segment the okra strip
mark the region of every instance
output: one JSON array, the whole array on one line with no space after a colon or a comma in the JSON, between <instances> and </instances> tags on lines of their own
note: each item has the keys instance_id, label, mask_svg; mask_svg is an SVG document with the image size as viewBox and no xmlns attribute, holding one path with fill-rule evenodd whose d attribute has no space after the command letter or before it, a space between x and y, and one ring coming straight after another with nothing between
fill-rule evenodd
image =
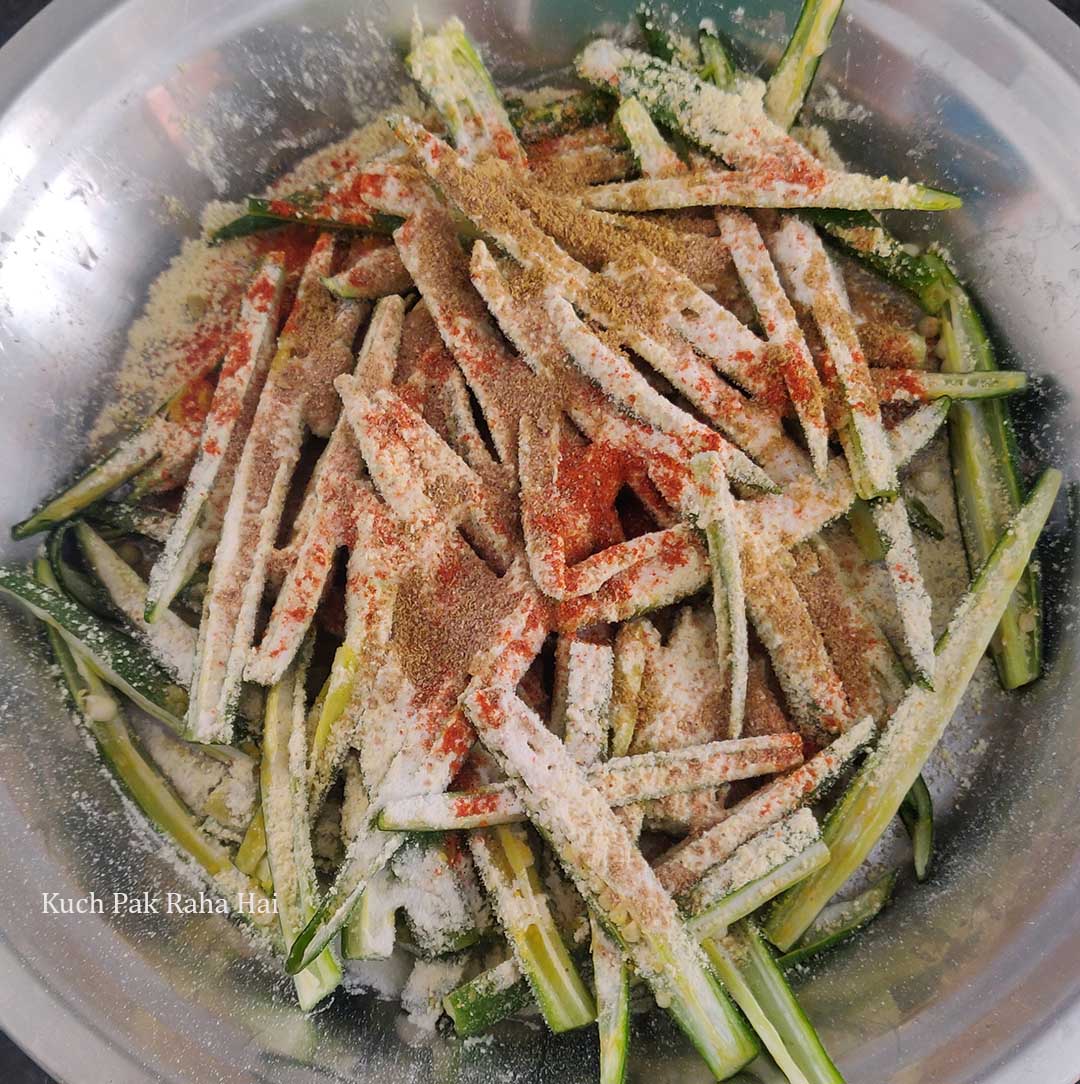
<instances>
[{"instance_id":1,"label":"okra strip","mask_svg":"<svg viewBox=\"0 0 1080 1084\"><path fill-rule=\"evenodd\" d=\"M660 177L676 175L685 172L687 168L676 153L667 143L640 102L633 98L626 98L620 105L614 116L629 143L643 177Z\"/></svg>"},{"instance_id":2,"label":"okra strip","mask_svg":"<svg viewBox=\"0 0 1080 1084\"><path fill-rule=\"evenodd\" d=\"M567 754L561 743L515 695L511 686L471 691L464 703L486 746L501 760L507 770L522 780L521 795L531 818L553 847L578 888L651 988L659 1004L668 1009L719 1080L734 1073L757 1054L757 1045L711 975L700 949L687 933L674 905L625 829Z\"/></svg>"},{"instance_id":3,"label":"okra strip","mask_svg":"<svg viewBox=\"0 0 1080 1084\"><path fill-rule=\"evenodd\" d=\"M1007 407L999 401L974 404L956 403L950 412L949 431L950 450L960 523L972 572L982 567L1005 527L1023 501L1023 489L1018 469L1018 456ZM1042 612L1037 570L1032 566L1023 573L990 645L1002 686L1007 689L1018 688L1038 678L1042 668ZM942 368L947 372L981 372L997 369L994 353L982 319L970 298L949 273L949 287L941 333L947 351Z\"/></svg>"},{"instance_id":4,"label":"okra strip","mask_svg":"<svg viewBox=\"0 0 1080 1084\"><path fill-rule=\"evenodd\" d=\"M260 769L261 805L278 921L285 944L290 944L309 919L318 893L311 844L306 778L307 739L303 683L308 661L302 657L268 693L264 715ZM342 971L333 949L327 948L310 966L292 976L301 1010L310 1011L340 984Z\"/></svg>"},{"instance_id":5,"label":"okra strip","mask_svg":"<svg viewBox=\"0 0 1080 1084\"><path fill-rule=\"evenodd\" d=\"M795 28L782 56L768 81L764 101L765 112L779 125L785 129L791 128L802 107L817 71L820 60L827 47L835 21L843 5L843 0L804 0Z\"/></svg>"},{"instance_id":6,"label":"okra strip","mask_svg":"<svg viewBox=\"0 0 1080 1084\"><path fill-rule=\"evenodd\" d=\"M885 559L904 634L905 643L910 653L917 679L925 684L934 684L936 669L931 622L931 601L919 568L911 526L906 507L901 499L872 501L871 511L876 528L885 546Z\"/></svg>"},{"instance_id":7,"label":"okra strip","mask_svg":"<svg viewBox=\"0 0 1080 1084\"><path fill-rule=\"evenodd\" d=\"M645 623L638 621L631 621L620 626L615 635L613 680L610 717L612 758L624 757L628 753L632 743L637 722L640 693L646 664Z\"/></svg>"},{"instance_id":8,"label":"okra strip","mask_svg":"<svg viewBox=\"0 0 1080 1084\"><path fill-rule=\"evenodd\" d=\"M538 105L526 105L522 99L509 98L505 102L507 114L522 140L527 144L543 141L605 122L611 117L614 101L610 95L597 90L586 90L570 93Z\"/></svg>"},{"instance_id":9,"label":"okra strip","mask_svg":"<svg viewBox=\"0 0 1080 1084\"><path fill-rule=\"evenodd\" d=\"M610 806L617 807L699 789L712 789L732 781L765 775L788 769L801 762L801 738L793 733L705 743L673 750L642 753L611 758L588 769L588 780ZM496 783L473 791L449 792L403 798L387 802L378 813L377 824L380 829L416 832L469 829L519 821L526 818L526 809L511 783Z\"/></svg>"},{"instance_id":10,"label":"okra strip","mask_svg":"<svg viewBox=\"0 0 1080 1084\"><path fill-rule=\"evenodd\" d=\"M771 254L785 280L793 300L812 312L828 353L837 388L847 412L844 426L849 438L849 466L860 497L867 498L896 493L898 486L895 469L868 367L856 334L854 320L847 302L844 287L817 234L798 218L790 217L768 239Z\"/></svg>"},{"instance_id":11,"label":"okra strip","mask_svg":"<svg viewBox=\"0 0 1080 1084\"><path fill-rule=\"evenodd\" d=\"M945 397L955 400L974 400L995 399L1025 391L1029 382L1024 372L995 370L989 371L953 372L946 370L939 372L905 369L876 368L870 371L871 381L881 402L902 403L923 402Z\"/></svg>"},{"instance_id":12,"label":"okra strip","mask_svg":"<svg viewBox=\"0 0 1080 1084\"><path fill-rule=\"evenodd\" d=\"M111 451L91 465L70 484L30 516L12 527L11 534L14 539L21 539L46 530L59 523L74 516L132 478L159 456L164 440L167 424L159 411L125 438Z\"/></svg>"},{"instance_id":13,"label":"okra strip","mask_svg":"<svg viewBox=\"0 0 1080 1084\"><path fill-rule=\"evenodd\" d=\"M6 594L62 635L110 685L122 692L141 708L177 732L183 731L182 718L187 704L187 693L171 673L137 642L113 628L58 591L44 585L20 570L8 566L0 568L0 594Z\"/></svg>"},{"instance_id":14,"label":"okra strip","mask_svg":"<svg viewBox=\"0 0 1080 1084\"><path fill-rule=\"evenodd\" d=\"M955 711L1026 566L1048 516L1062 480L1061 472L1046 470L1002 536L954 614L936 647L938 671L946 677L932 690L914 684L890 720L872 756L856 776L826 822L824 836L831 853L830 864L782 898L766 924L769 939L783 950L789 949L808 928L822 908L862 862L900 806Z\"/></svg>"},{"instance_id":15,"label":"okra strip","mask_svg":"<svg viewBox=\"0 0 1080 1084\"><path fill-rule=\"evenodd\" d=\"M609 647L571 639L567 653L566 700L563 718L563 740L568 752L577 763L587 767L607 758L609 742L608 727L608 714L611 698L613 675L613 650Z\"/></svg>"},{"instance_id":16,"label":"okra strip","mask_svg":"<svg viewBox=\"0 0 1080 1084\"><path fill-rule=\"evenodd\" d=\"M627 212L713 206L770 209L832 208L870 211L891 210L944 211L960 207L963 201L952 193L906 180L896 181L859 174L829 171L812 184L804 184L795 179L752 170L700 170L689 174L609 183L590 187L584 191L584 202L592 209Z\"/></svg>"},{"instance_id":17,"label":"okra strip","mask_svg":"<svg viewBox=\"0 0 1080 1084\"><path fill-rule=\"evenodd\" d=\"M523 828L507 825L472 833L469 837L470 851L521 970L527 979L546 1022L553 1032L558 1033L587 1025L596 1019L596 1008L593 998L585 986L557 928L535 866L535 858Z\"/></svg>"},{"instance_id":18,"label":"okra strip","mask_svg":"<svg viewBox=\"0 0 1080 1084\"><path fill-rule=\"evenodd\" d=\"M468 982L456 988L444 998L443 1005L447 1014L451 1018L457 1037L466 1038L483 1033L496 1023L525 1008L532 999L532 990L522 975L516 959L512 957L502 963L483 972Z\"/></svg>"},{"instance_id":19,"label":"okra strip","mask_svg":"<svg viewBox=\"0 0 1080 1084\"><path fill-rule=\"evenodd\" d=\"M194 629L172 612L162 613L155 624L146 621L147 584L86 521L77 521L74 529L79 546L89 567L104 587L114 607L127 619L153 656L173 673L180 684L186 687L192 678L197 635Z\"/></svg>"},{"instance_id":20,"label":"okra strip","mask_svg":"<svg viewBox=\"0 0 1080 1084\"><path fill-rule=\"evenodd\" d=\"M731 252L736 268L770 342L775 348L772 359L778 367L807 442L815 471L821 476L827 466L829 433L825 412L824 391L804 336L758 228L749 216L732 211L716 211L716 219L723 239Z\"/></svg>"},{"instance_id":21,"label":"okra strip","mask_svg":"<svg viewBox=\"0 0 1080 1084\"><path fill-rule=\"evenodd\" d=\"M817 791L836 777L843 768L874 735L874 721L868 717L850 728L830 745L800 766L764 786L733 807L728 817L700 836L674 848L661 858L655 867L659 881L673 894L682 895L709 869L732 854L736 847L808 802Z\"/></svg>"},{"instance_id":22,"label":"okra strip","mask_svg":"<svg viewBox=\"0 0 1080 1084\"><path fill-rule=\"evenodd\" d=\"M324 279L323 283L332 294L343 299L360 299L373 300L396 294L403 294L413 288L412 279L402 262L396 247L392 245L384 245L362 253L349 267L337 274Z\"/></svg>"},{"instance_id":23,"label":"okra strip","mask_svg":"<svg viewBox=\"0 0 1080 1084\"><path fill-rule=\"evenodd\" d=\"M416 34L406 61L410 73L420 84L444 120L456 147L469 162L492 153L523 170L526 163L525 154L492 79L459 19L450 18L436 33Z\"/></svg>"},{"instance_id":24,"label":"okra strip","mask_svg":"<svg viewBox=\"0 0 1080 1084\"><path fill-rule=\"evenodd\" d=\"M752 173L771 163L770 175L784 178L776 188L809 196L811 184L826 185L831 178L819 162L766 115L763 108L737 93L726 91L676 66L602 38L589 44L576 60L577 71L587 81L616 91L621 98L638 97L656 121L677 130L692 141L725 161L736 172ZM960 205L955 196L908 182L898 182L901 202L929 209L942 209ZM849 199L863 189L889 183L887 179L858 178L854 175L839 175L833 182L848 189L837 194ZM705 203L713 205L724 201L710 197ZM646 182L670 186L671 181Z\"/></svg>"},{"instance_id":25,"label":"okra strip","mask_svg":"<svg viewBox=\"0 0 1080 1084\"><path fill-rule=\"evenodd\" d=\"M706 535L713 586L713 610L716 627L717 659L722 682L730 682L728 737L737 738L742 732L749 664L749 654L745 593L741 555L741 541L734 500L722 464L714 453L699 453L690 463L698 487L696 500L699 510L695 518L698 526Z\"/></svg>"},{"instance_id":26,"label":"okra strip","mask_svg":"<svg viewBox=\"0 0 1080 1084\"><path fill-rule=\"evenodd\" d=\"M739 921L723 938L705 940L703 946L718 974L748 1018L772 1056L792 1084L844 1084L844 1081L784 978L783 972L752 920Z\"/></svg>"},{"instance_id":27,"label":"okra strip","mask_svg":"<svg viewBox=\"0 0 1080 1084\"><path fill-rule=\"evenodd\" d=\"M917 880L921 882L927 879L933 855L934 836L933 806L930 791L921 773L906 795L900 807L899 814L912 843L913 853L913 862Z\"/></svg>"},{"instance_id":28,"label":"okra strip","mask_svg":"<svg viewBox=\"0 0 1080 1084\"><path fill-rule=\"evenodd\" d=\"M895 869L878 879L868 888L853 899L829 905L799 940L794 947L779 958L778 965L785 970L796 966L847 939L874 919L890 901L898 873Z\"/></svg>"},{"instance_id":29,"label":"okra strip","mask_svg":"<svg viewBox=\"0 0 1080 1084\"><path fill-rule=\"evenodd\" d=\"M237 326L233 331L199 442L197 455L186 483L178 513L149 576L145 618L152 623L159 620L198 565L204 549L215 542L220 529L220 514L228 499L241 449L250 428L274 351L285 280L284 255L273 252L266 257L242 298Z\"/></svg>"},{"instance_id":30,"label":"okra strip","mask_svg":"<svg viewBox=\"0 0 1080 1084\"><path fill-rule=\"evenodd\" d=\"M688 927L699 939L723 935L731 924L752 913L787 889L827 863L829 853L821 838L820 829L812 812L804 807L740 845L730 857L710 870L683 900L684 911L689 915Z\"/></svg>"}]
</instances>

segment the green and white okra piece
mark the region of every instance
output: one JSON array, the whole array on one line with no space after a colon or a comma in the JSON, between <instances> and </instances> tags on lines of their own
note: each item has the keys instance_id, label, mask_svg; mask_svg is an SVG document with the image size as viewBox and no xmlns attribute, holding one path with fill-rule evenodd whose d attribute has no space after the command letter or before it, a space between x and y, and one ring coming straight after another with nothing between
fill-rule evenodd
<instances>
[{"instance_id":1,"label":"green and white okra piece","mask_svg":"<svg viewBox=\"0 0 1080 1084\"><path fill-rule=\"evenodd\" d=\"M764 101L764 109L772 119L786 130L792 126L801 109L814 78L821 58L828 46L833 26L843 5L843 0L804 0L794 31L779 62L768 80Z\"/></svg>"},{"instance_id":2,"label":"green and white okra piece","mask_svg":"<svg viewBox=\"0 0 1080 1084\"><path fill-rule=\"evenodd\" d=\"M626 98L620 105L615 114L616 120L629 144L643 177L661 177L675 175L685 172L687 168L673 148L668 144L657 128L647 110L634 98Z\"/></svg>"},{"instance_id":3,"label":"green and white okra piece","mask_svg":"<svg viewBox=\"0 0 1080 1084\"><path fill-rule=\"evenodd\" d=\"M267 850L281 935L288 946L313 913L318 892L311 843L306 772L307 744L304 680L310 653L307 649L266 696L260 768L260 789ZM311 965L292 976L301 1009L307 1012L338 987L343 973L333 949L328 947Z\"/></svg>"},{"instance_id":4,"label":"green and white okra piece","mask_svg":"<svg viewBox=\"0 0 1080 1084\"><path fill-rule=\"evenodd\" d=\"M133 568L83 519L74 525L74 533L88 567L104 587L115 609L131 624L154 657L176 675L177 681L185 687L191 682L197 635L193 628L171 611L163 611L154 625L145 618L147 585Z\"/></svg>"},{"instance_id":5,"label":"green and white okra piece","mask_svg":"<svg viewBox=\"0 0 1080 1084\"><path fill-rule=\"evenodd\" d=\"M906 795L900 807L899 814L912 843L914 868L917 880L921 882L928 878L933 855L934 836L933 804L930 792L924 777L920 774Z\"/></svg>"},{"instance_id":6,"label":"green and white okra piece","mask_svg":"<svg viewBox=\"0 0 1080 1084\"><path fill-rule=\"evenodd\" d=\"M29 517L13 526L11 532L13 538L21 539L46 530L76 515L128 481L153 462L161 453L169 426L166 414L171 398L138 427L119 442L116 447L95 462L59 493L50 499Z\"/></svg>"},{"instance_id":7,"label":"green and white okra piece","mask_svg":"<svg viewBox=\"0 0 1080 1084\"><path fill-rule=\"evenodd\" d=\"M791 1084L845 1084L842 1078L787 983L780 966L752 920L739 921L724 937L704 940L703 947L718 974Z\"/></svg>"},{"instance_id":8,"label":"green and white okra piece","mask_svg":"<svg viewBox=\"0 0 1080 1084\"><path fill-rule=\"evenodd\" d=\"M828 905L794 946L777 960L781 968L788 969L798 965L847 939L874 919L890 901L899 871L893 870L874 881L868 888L851 899Z\"/></svg>"},{"instance_id":9,"label":"green and white okra piece","mask_svg":"<svg viewBox=\"0 0 1080 1084\"><path fill-rule=\"evenodd\" d=\"M528 1006L533 997L531 988L522 975L516 959L512 956L453 990L443 999L443 1006L454 1025L455 1033L462 1039L485 1032L495 1024Z\"/></svg>"},{"instance_id":10,"label":"green and white okra piece","mask_svg":"<svg viewBox=\"0 0 1080 1084\"><path fill-rule=\"evenodd\" d=\"M767 933L771 941L785 951L799 939L831 897L863 861L901 805L956 709L1033 552L1063 479L1059 471L1047 470L1004 532L938 641L936 652L939 672L944 676L934 689L913 685L889 721L875 751L856 776L826 821L823 835L832 855L828 865L783 896L768 919Z\"/></svg>"},{"instance_id":11,"label":"green and white okra piece","mask_svg":"<svg viewBox=\"0 0 1080 1084\"><path fill-rule=\"evenodd\" d=\"M156 622L197 567L203 550L216 539L218 525L210 523L214 513L208 506L212 500L224 508L233 480L235 465L252 420L256 402L261 393L274 350L285 281L284 255L270 252L254 276L242 300L237 326L232 334L199 443L198 452L187 481L179 509L159 557L149 575L145 619Z\"/></svg>"},{"instance_id":12,"label":"green and white okra piece","mask_svg":"<svg viewBox=\"0 0 1080 1084\"><path fill-rule=\"evenodd\" d=\"M237 914L271 932L274 918L272 905L255 882L239 869L224 846L204 832L195 817L141 749L137 738L127 723L121 705L90 657L59 625L46 620L48 640L68 692L90 734L94 737L102 756L123 789L153 825L185 855L199 865ZM47 561L39 557L34 564L35 583L56 595L58 586Z\"/></svg>"},{"instance_id":13,"label":"green and white okra piece","mask_svg":"<svg viewBox=\"0 0 1080 1084\"><path fill-rule=\"evenodd\" d=\"M730 675L730 703L727 732L730 739L738 738L742 732L749 667L749 655L746 602L741 555L741 541L734 500L720 457L711 451L697 454L691 461L691 469L696 485L694 500L697 507L695 519L706 538L712 575L712 603L715 622L718 663L722 681L727 683Z\"/></svg>"},{"instance_id":14,"label":"green and white okra piece","mask_svg":"<svg viewBox=\"0 0 1080 1084\"><path fill-rule=\"evenodd\" d=\"M108 683L122 692L141 708L179 733L183 730L182 717L187 704L187 693L174 676L140 644L123 633L113 628L69 598L16 568L0 566L0 593L6 594L31 612L34 616L59 632L75 651L86 658Z\"/></svg>"},{"instance_id":15,"label":"green and white okra piece","mask_svg":"<svg viewBox=\"0 0 1080 1084\"><path fill-rule=\"evenodd\" d=\"M618 808L647 800L655 800L696 789L713 789L736 780L773 774L801 763L801 739L795 734L781 734L707 743L673 750L644 753L611 759L587 769L587 779L610 806ZM526 809L513 783L497 783L465 792L448 792L408 797L386 802L378 814L377 825L384 831L428 832L462 830L519 822L527 818Z\"/></svg>"},{"instance_id":16,"label":"green and white okra piece","mask_svg":"<svg viewBox=\"0 0 1080 1084\"><path fill-rule=\"evenodd\" d=\"M501 926L521 971L527 979L547 1024L556 1033L587 1025L596 1018L596 1004L582 980L558 929L536 867L533 851L524 829L516 825L504 825L471 833L467 839L476 868L492 902Z\"/></svg>"},{"instance_id":17,"label":"green and white okra piece","mask_svg":"<svg viewBox=\"0 0 1080 1084\"><path fill-rule=\"evenodd\" d=\"M729 926L756 910L828 861L828 848L822 843L820 827L812 812L804 807L765 829L736 848L730 857L707 872L682 900L683 910L689 916L688 927L699 939L723 935Z\"/></svg>"},{"instance_id":18,"label":"green and white okra piece","mask_svg":"<svg viewBox=\"0 0 1080 1084\"><path fill-rule=\"evenodd\" d=\"M424 34L418 24L414 25L412 47L405 61L410 73L419 83L442 117L457 149L470 162L488 154L494 154L520 168L526 167L525 154L495 85L475 47L469 39L460 20L455 17L448 20L436 33Z\"/></svg>"},{"instance_id":19,"label":"green and white okra piece","mask_svg":"<svg viewBox=\"0 0 1080 1084\"><path fill-rule=\"evenodd\" d=\"M972 572L983 566L1007 522L1023 502L1023 488L1018 469L1018 455L1007 407L1003 402L954 403L949 420L949 442L960 524ZM1041 603L1037 569L1030 565L1019 581L990 645L1002 685L1007 689L1021 687L1040 675L1042 655ZM941 331L946 353L941 367L948 373L986 372L997 368L993 348L977 308L943 263L943 277L949 284Z\"/></svg>"},{"instance_id":20,"label":"green and white okra piece","mask_svg":"<svg viewBox=\"0 0 1080 1084\"><path fill-rule=\"evenodd\" d=\"M757 1044L713 978L701 952L684 927L673 902L627 832L554 735L519 699L511 687L496 687L470 692L463 702L486 746L522 784L521 794L531 816L594 911L652 989L659 1004L669 1010L719 1080L734 1073L757 1054Z\"/></svg>"}]
</instances>

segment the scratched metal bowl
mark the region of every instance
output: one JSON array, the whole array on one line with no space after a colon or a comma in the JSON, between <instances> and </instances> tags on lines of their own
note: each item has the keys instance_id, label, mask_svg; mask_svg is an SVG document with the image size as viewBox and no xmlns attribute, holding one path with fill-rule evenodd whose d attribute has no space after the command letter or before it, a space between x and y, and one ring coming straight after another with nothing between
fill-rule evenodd
<instances>
[{"instance_id":1,"label":"scratched metal bowl","mask_svg":"<svg viewBox=\"0 0 1080 1084\"><path fill-rule=\"evenodd\" d=\"M11 524L78 463L84 423L100 403L131 319L208 199L243 194L387 102L402 73L386 43L403 30L411 4L356 0L185 0L57 0L0 52L0 525ZM70 720L29 625L3 606L0 622L0 1025L63 1082L158 1082L593 1080L596 1062L591 1034L552 1039L533 1029L494 1044L406 1046L390 1003L341 995L317 1017L303 1018L279 977L222 917L43 915L42 893L185 890L175 868L137 832ZM1076 639L1066 603L1078 587L1066 519L1059 509L1044 556L1050 622L1048 675L1026 695L983 705L988 751L968 768L966 785L942 801L941 856L931 885L903 888L895 905L853 946L830 957L801 985L806 1005L852 1084L1076 1083L1080 1066L1080 755L1074 695ZM1021 439L1032 462L1054 460L1075 479L1080 293L1080 32L1043 0L851 0L821 75L844 85L847 119L833 125L842 150L866 168L909 173L963 192L965 210L931 222L978 288L1009 358L1040 377L1021 409ZM517 79L567 62L593 29L630 13L631 1L507 0L429 1L421 13L432 20L456 11L489 49L501 78ZM705 1080L704 1068L660 1019L636 1026L632 1074L636 1080ZM757 58L776 57L796 0L743 1L740 21L706 8ZM4 543L2 559L25 558L31 546ZM744 1079L768 1081L773 1070L759 1062Z\"/></svg>"}]
</instances>

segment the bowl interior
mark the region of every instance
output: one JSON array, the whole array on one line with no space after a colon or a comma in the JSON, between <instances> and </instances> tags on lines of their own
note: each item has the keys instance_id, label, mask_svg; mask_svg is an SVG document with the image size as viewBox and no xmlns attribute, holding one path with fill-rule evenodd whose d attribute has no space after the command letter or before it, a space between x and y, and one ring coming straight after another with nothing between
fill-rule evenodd
<instances>
[{"instance_id":1,"label":"bowl interior","mask_svg":"<svg viewBox=\"0 0 1080 1084\"><path fill-rule=\"evenodd\" d=\"M238 198L394 100L404 77L397 47L412 12L390 3L190 0L185 5L57 1L4 51L0 75L0 363L0 523L11 524L80 460L87 422L106 397L128 325L144 304L148 285L197 226L200 209L211 198ZM0 1023L60 1078L90 1084L107 1081L522 1080L592 1081L596 1057L591 1034L552 1038L540 1029L513 1029L494 1043L403 1043L394 1006L370 997L340 997L314 1018L300 1016L286 985L226 920L207 916L43 915L43 897L184 889L184 878L104 777L49 676L38 637L9 607L0 608L0 820L6 843L0 851ZM854 945L831 955L801 984L805 1005L851 1082L1015 1081L1074 1084L1080 977L1080 835L1080 745L1073 722L1075 564L1067 509L1056 511L1042 556L1049 617L1048 674L1022 696L988 698L969 712L987 751L936 767L942 790L939 862L929 885L904 885L894 906ZM947 242L984 303L1008 359L1039 377L1017 412L1022 445L1031 466L1053 462L1078 477L1076 341L1080 341L1080 208L1074 181L1080 167L1080 34L1045 2L1025 7L1023 27L1005 14L1006 0L863 0L842 17L818 82L816 107L843 154L867 171L909 174L963 193L964 210L924 221L929 235ZM521 82L566 63L596 28L624 23L633 4L464 0L420 5L425 21L457 13L489 51L501 81ZM775 60L797 4L749 0L726 12L688 3L688 22L708 13L736 38L751 66ZM636 1024L631 1073L638 1079L707 1079L704 1068L661 1019ZM3 560L26 557L31 547L3 541ZM896 224L922 242L924 222ZM759 1062L744 1079L773 1079Z\"/></svg>"}]
</instances>

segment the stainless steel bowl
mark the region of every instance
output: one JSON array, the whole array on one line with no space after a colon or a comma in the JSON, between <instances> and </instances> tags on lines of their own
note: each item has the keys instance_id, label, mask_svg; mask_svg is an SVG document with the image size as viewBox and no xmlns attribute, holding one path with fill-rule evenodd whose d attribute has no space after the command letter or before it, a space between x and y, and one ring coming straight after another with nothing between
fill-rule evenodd
<instances>
[{"instance_id":1,"label":"stainless steel bowl","mask_svg":"<svg viewBox=\"0 0 1080 1084\"><path fill-rule=\"evenodd\" d=\"M0 53L0 524L10 524L75 465L85 430L149 283L176 250L206 199L242 194L388 100L401 72L384 43L404 28L411 6L379 0L184 0L56 0ZM592 1080L595 1055L582 1035L556 1040L531 1030L495 1045L408 1047L398 1037L392 1005L344 996L313 1019L300 1016L285 985L224 918L43 915L42 894L176 889L179 875L119 802L70 721L28 624L2 608L0 678L0 1024L60 1079L80 1083L361 1080ZM1074 709L1076 639L1069 602L1078 584L1064 514L1055 521L1044 557L1051 622L1049 676L1025 695L985 707L989 747L941 820L942 856L932 884L907 891L856 945L829 958L803 987L806 1004L852 1083L1075 1084L1080 1068L1080 749ZM953 247L1014 360L1041 378L1023 411L1024 443L1034 462L1053 460L1078 477L1076 346L1080 329L1080 32L1042 0L851 0L822 73L868 111L833 125L841 148L865 167L913 174L963 191L965 210L931 223ZM592 29L628 15L632 2L426 0L425 19L458 11L511 79L567 62ZM634 1036L637 1079L705 1079L704 1069L660 1021L647 1021ZM775 56L795 0L742 0L741 14L710 11L756 56ZM3 560L27 556L30 547L3 543ZM745 1079L771 1079L768 1067L755 1066Z\"/></svg>"}]
</instances>

